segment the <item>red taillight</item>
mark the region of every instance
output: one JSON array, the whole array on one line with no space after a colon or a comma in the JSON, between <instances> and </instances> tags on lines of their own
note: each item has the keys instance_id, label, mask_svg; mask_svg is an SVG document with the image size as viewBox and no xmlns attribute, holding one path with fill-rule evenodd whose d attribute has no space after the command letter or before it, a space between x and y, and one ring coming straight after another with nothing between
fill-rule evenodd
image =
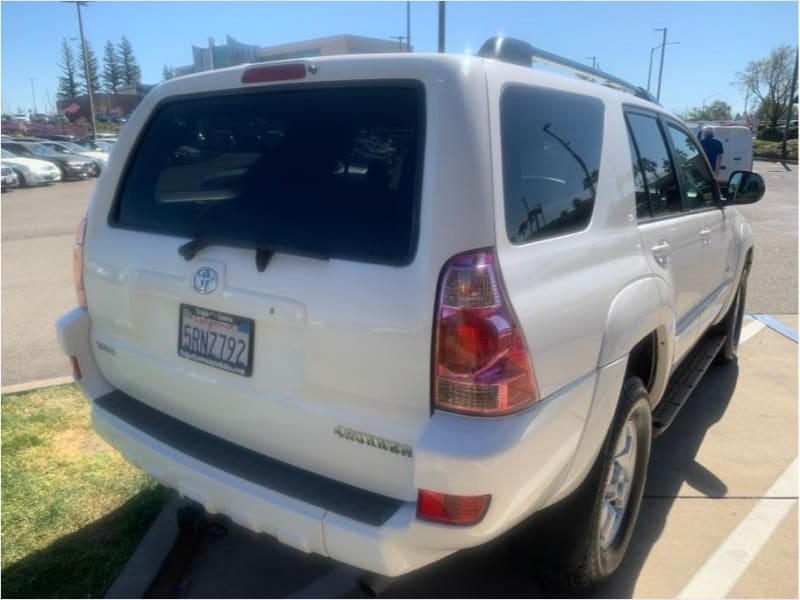
<instances>
[{"instance_id":1,"label":"red taillight","mask_svg":"<svg viewBox=\"0 0 800 600\"><path fill-rule=\"evenodd\" d=\"M418 493L417 512L417 518L437 522L456 525L472 525L481 521L485 515L491 499L491 495L464 496L450 495L421 489Z\"/></svg>"},{"instance_id":2,"label":"red taillight","mask_svg":"<svg viewBox=\"0 0 800 600\"><path fill-rule=\"evenodd\" d=\"M87 221L85 216L80 222L76 231L75 239L73 247L73 277L77 300L80 307L87 308L86 292L84 286L83 268L84 256L84 245Z\"/></svg>"},{"instance_id":3,"label":"red taillight","mask_svg":"<svg viewBox=\"0 0 800 600\"><path fill-rule=\"evenodd\" d=\"M305 78L306 72L306 65L299 63L278 65L258 66L245 70L241 78L241 83L253 83L274 82L301 79Z\"/></svg>"},{"instance_id":4,"label":"red taillight","mask_svg":"<svg viewBox=\"0 0 800 600\"><path fill-rule=\"evenodd\" d=\"M494 251L482 250L453 257L444 267L438 296L434 366L434 405L437 409L476 415L504 415L524 409L538 400L536 381L521 329L512 311L499 276Z\"/></svg>"}]
</instances>

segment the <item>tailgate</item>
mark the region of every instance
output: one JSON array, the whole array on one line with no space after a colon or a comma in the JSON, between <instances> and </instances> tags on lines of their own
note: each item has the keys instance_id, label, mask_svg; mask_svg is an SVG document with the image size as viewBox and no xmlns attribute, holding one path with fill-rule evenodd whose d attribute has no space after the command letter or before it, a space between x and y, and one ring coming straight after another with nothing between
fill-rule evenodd
<instances>
[{"instance_id":1,"label":"tailgate","mask_svg":"<svg viewBox=\"0 0 800 600\"><path fill-rule=\"evenodd\" d=\"M86 244L85 279L96 359L104 375L115 386L139 400L182 421L266 455L350 484L402 499L415 500L411 449L430 419L430 356L433 304L438 266L414 260L417 250L425 104L422 86L409 80L390 82L271 90L176 99L158 106L129 160L109 214L109 227L90 218Z\"/></svg>"}]
</instances>

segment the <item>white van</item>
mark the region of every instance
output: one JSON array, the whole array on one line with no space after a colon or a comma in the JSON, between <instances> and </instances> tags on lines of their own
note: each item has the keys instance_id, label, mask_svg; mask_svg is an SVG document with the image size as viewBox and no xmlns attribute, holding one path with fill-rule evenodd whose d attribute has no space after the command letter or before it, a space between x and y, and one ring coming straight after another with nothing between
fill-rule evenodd
<instances>
[{"instance_id":1,"label":"white van","mask_svg":"<svg viewBox=\"0 0 800 600\"><path fill-rule=\"evenodd\" d=\"M748 127L710 124L713 128L715 137L720 140L723 145L723 156L719 174L716 176L721 185L726 185L731 174L737 170L751 171L753 166L753 152L752 133ZM690 126L699 139L702 137L702 128L706 124L691 124Z\"/></svg>"}]
</instances>

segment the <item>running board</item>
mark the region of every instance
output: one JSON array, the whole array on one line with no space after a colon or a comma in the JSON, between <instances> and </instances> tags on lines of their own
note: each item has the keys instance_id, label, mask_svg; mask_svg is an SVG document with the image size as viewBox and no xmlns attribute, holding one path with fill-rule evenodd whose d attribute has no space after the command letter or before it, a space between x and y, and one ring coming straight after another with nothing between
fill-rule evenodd
<instances>
[{"instance_id":1,"label":"running board","mask_svg":"<svg viewBox=\"0 0 800 600\"><path fill-rule=\"evenodd\" d=\"M678 368L672 376L662 399L653 412L653 430L655 436L664 432L671 424L717 355L725 340L725 335L709 335L699 343L681 363Z\"/></svg>"}]
</instances>

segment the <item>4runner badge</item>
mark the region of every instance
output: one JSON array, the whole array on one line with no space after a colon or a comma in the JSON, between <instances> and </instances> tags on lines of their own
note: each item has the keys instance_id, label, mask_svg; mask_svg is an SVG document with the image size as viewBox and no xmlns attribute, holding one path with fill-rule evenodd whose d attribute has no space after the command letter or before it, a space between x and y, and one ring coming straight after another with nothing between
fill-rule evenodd
<instances>
[{"instance_id":1,"label":"4runner badge","mask_svg":"<svg viewBox=\"0 0 800 600\"><path fill-rule=\"evenodd\" d=\"M197 270L193 278L193 286L195 290L202 294L208 294L213 292L217 287L219 280L218 274L213 268L207 267L203 267Z\"/></svg>"},{"instance_id":2,"label":"4runner badge","mask_svg":"<svg viewBox=\"0 0 800 600\"><path fill-rule=\"evenodd\" d=\"M413 457L412 449L410 445L383 438L370 434L353 430L339 425L334 429L334 433L343 439L356 442L397 454L408 457Z\"/></svg>"}]
</instances>

